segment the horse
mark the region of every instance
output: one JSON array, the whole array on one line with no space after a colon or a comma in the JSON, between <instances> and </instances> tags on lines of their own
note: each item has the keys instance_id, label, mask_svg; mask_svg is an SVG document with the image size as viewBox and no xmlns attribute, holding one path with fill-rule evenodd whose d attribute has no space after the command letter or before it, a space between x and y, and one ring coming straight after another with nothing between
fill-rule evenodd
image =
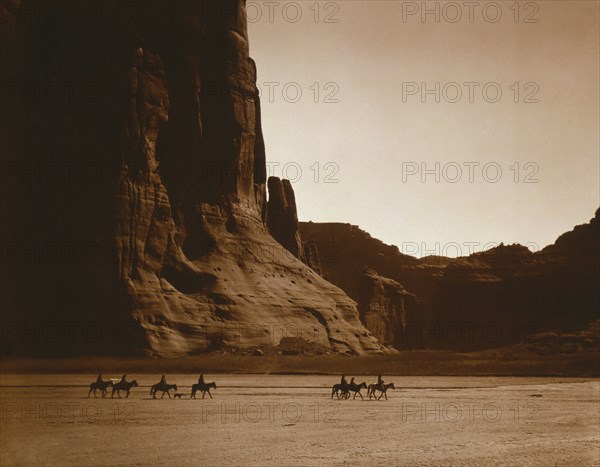
<instances>
[{"instance_id":1,"label":"horse","mask_svg":"<svg viewBox=\"0 0 600 467\"><path fill-rule=\"evenodd\" d=\"M165 393L167 393L168 397L171 398L170 392L168 391L173 390L177 391L177 385L175 384L169 384L157 383L151 387L150 392L154 399L156 399L156 393L161 390L162 394L161 399L163 398Z\"/></svg>"},{"instance_id":2,"label":"horse","mask_svg":"<svg viewBox=\"0 0 600 467\"><path fill-rule=\"evenodd\" d=\"M210 382L212 383L208 383L194 384L192 386L192 390L190 398L196 398L196 393L198 390L202 392L202 398L203 400L207 392L212 400L212 396L210 392L210 388L218 389L215 382Z\"/></svg>"},{"instance_id":3,"label":"horse","mask_svg":"<svg viewBox=\"0 0 600 467\"><path fill-rule=\"evenodd\" d=\"M338 399L345 397L345 398L349 397L348 386L348 384L343 385L345 384L338 383L333 385L332 388L331 398L333 398L334 394L336 395Z\"/></svg>"},{"instance_id":4,"label":"horse","mask_svg":"<svg viewBox=\"0 0 600 467\"><path fill-rule=\"evenodd\" d=\"M97 397L96 392L97 390L101 390L103 399L107 394L107 389L109 386L113 386L113 382L111 381L96 381L92 383L91 383L89 387L90 387L88 394L88 398L89 397L93 390L94 394L94 397Z\"/></svg>"},{"instance_id":5,"label":"horse","mask_svg":"<svg viewBox=\"0 0 600 467\"><path fill-rule=\"evenodd\" d=\"M385 396L386 401L388 399L387 394L387 389L396 389L393 383L387 383L382 385L378 383L374 384L368 385L368 395L370 400L373 395L377 400L380 400L382 396ZM376 389L381 392L378 398L375 394Z\"/></svg>"},{"instance_id":6,"label":"horse","mask_svg":"<svg viewBox=\"0 0 600 467\"><path fill-rule=\"evenodd\" d=\"M366 382L363 382L359 384L354 383L350 383L346 391L346 398L349 398L350 394L350 392L354 392L353 400L355 400L356 394L360 395L361 399L365 400L364 399L360 391L364 388L368 388Z\"/></svg>"},{"instance_id":7,"label":"horse","mask_svg":"<svg viewBox=\"0 0 600 467\"><path fill-rule=\"evenodd\" d=\"M138 384L136 380L133 380L129 382L125 381L119 381L118 383L114 384L113 385L112 393L110 398L114 397L115 391L120 399L121 398L120 393L120 391L126 391L126 397L128 398L130 394L130 391L132 387L138 387Z\"/></svg>"}]
</instances>

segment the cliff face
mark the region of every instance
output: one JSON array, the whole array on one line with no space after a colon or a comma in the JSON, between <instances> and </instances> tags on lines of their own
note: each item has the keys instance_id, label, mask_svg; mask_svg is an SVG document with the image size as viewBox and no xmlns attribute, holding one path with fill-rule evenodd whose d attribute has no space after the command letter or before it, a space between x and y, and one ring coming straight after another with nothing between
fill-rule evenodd
<instances>
[{"instance_id":1,"label":"cliff face","mask_svg":"<svg viewBox=\"0 0 600 467\"><path fill-rule=\"evenodd\" d=\"M137 352L167 356L188 354L216 348L277 345L283 336L316 341L333 350L343 352L380 351L380 344L360 323L355 303L341 290L333 286L300 261L301 247L292 255L275 241L264 224L281 214L267 208L265 147L261 132L255 63L249 58L245 1L203 2L128 2L127 16L114 16L115 2L91 2L104 9L102 20L63 16L55 21L25 21L23 16L44 9L44 1L23 0L10 3L8 38L3 47L3 69L9 69L11 86L4 111L13 118L2 119L3 161L9 169L3 192L3 210L11 219L3 229L4 259L3 323L11 329L4 351L40 353ZM51 343L43 332L47 321L75 324L74 332ZM61 170L62 178L49 180L49 168ZM97 332L94 340L81 330L92 325ZM48 259L48 244L59 251L52 262ZM66 12L71 2L53 2ZM284 189L271 191L294 201ZM64 178L68 167L72 178ZM34 329L33 340L26 330Z\"/></svg>"},{"instance_id":2,"label":"cliff face","mask_svg":"<svg viewBox=\"0 0 600 467\"><path fill-rule=\"evenodd\" d=\"M467 350L506 345L521 342L533 333L551 330L565 332L584 328L595 319L600 305L597 288L600 279L599 230L599 211L589 223L578 227L558 238L555 244L535 253L520 245L500 246L488 251L457 259L434 257L419 259L400 254L395 247L386 245L354 226L347 224L300 223L302 239L318 243L319 250L328 252L321 258L324 277L343 289L358 302L362 320L376 335L388 342L392 334L396 335L394 346L398 348L428 347ZM370 268L378 275L399 284L416 297L419 312L409 313L408 321L401 327L389 320L390 308L381 303L389 303L396 292L374 280L364 281L364 267ZM394 311L397 320L403 320L403 312Z\"/></svg>"},{"instance_id":3,"label":"cliff face","mask_svg":"<svg viewBox=\"0 0 600 467\"><path fill-rule=\"evenodd\" d=\"M396 281L380 276L374 271L367 268L360 279L358 302L361 320L365 325L382 343L400 349L408 346L404 338L409 330L409 323L417 323L422 319L419 303L415 296L407 292L405 288Z\"/></svg>"}]
</instances>

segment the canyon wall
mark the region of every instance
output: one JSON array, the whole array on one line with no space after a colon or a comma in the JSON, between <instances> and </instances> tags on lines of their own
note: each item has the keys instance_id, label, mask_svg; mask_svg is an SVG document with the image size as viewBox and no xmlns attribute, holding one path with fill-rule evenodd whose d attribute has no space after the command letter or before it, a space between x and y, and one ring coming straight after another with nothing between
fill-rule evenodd
<instances>
[{"instance_id":1,"label":"canyon wall","mask_svg":"<svg viewBox=\"0 0 600 467\"><path fill-rule=\"evenodd\" d=\"M271 188L271 204L267 204L265 146L260 125L261 109L256 83L258 69L249 55L245 1L77 2L75 14L56 15L54 11L72 12L73 2L52 1L54 15L44 14L48 4L40 0L15 0L2 4L5 26L2 48L3 79L7 84L2 121L3 215L2 319L4 352L50 355L116 352L163 356L187 355L217 349L277 346L284 336L315 342L334 352L358 353L383 351L377 339L361 324L355 301L300 261L304 247L298 242L283 249L268 230L278 236L288 220L274 201L294 202L284 183ZM86 8L101 9L102 15L76 14Z\"/></svg>"},{"instance_id":2,"label":"canyon wall","mask_svg":"<svg viewBox=\"0 0 600 467\"><path fill-rule=\"evenodd\" d=\"M434 348L460 350L470 350L503 346L521 342L531 335L550 331L569 332L585 329L596 319L600 306L598 294L600 259L599 210L592 220L559 237L554 244L534 253L520 245L501 245L487 251L456 259L432 256L419 259L400 253L396 247L387 245L373 238L369 234L350 224L301 222L300 227L302 239L317 243L320 251L323 276L340 287L358 302L363 323L384 342L390 342L392 336L396 348ZM381 306L392 301L399 287L413 297L401 307ZM364 281L365 268L386 279ZM388 319L392 309L401 310L393 312L396 321ZM393 286L382 287L389 280Z\"/></svg>"}]
</instances>

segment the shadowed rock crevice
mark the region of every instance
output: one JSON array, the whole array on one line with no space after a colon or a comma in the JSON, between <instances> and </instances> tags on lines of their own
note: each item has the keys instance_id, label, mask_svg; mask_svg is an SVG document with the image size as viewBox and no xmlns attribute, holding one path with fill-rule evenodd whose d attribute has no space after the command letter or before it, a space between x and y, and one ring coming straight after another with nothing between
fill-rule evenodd
<instances>
[{"instance_id":1,"label":"shadowed rock crevice","mask_svg":"<svg viewBox=\"0 0 600 467\"><path fill-rule=\"evenodd\" d=\"M282 180L277 177L270 177L268 181L268 191L269 197L267 207L267 226L274 239L278 241L282 246L296 257L302 259L303 255L302 243L300 238L298 217L294 191L289 180L285 179Z\"/></svg>"}]
</instances>

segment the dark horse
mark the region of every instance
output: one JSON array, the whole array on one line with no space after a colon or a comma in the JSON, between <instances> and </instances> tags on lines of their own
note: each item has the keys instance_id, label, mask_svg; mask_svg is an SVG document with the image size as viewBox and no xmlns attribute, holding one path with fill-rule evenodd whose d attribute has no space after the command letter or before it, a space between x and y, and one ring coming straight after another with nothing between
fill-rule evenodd
<instances>
[{"instance_id":1,"label":"dark horse","mask_svg":"<svg viewBox=\"0 0 600 467\"><path fill-rule=\"evenodd\" d=\"M170 392L168 391L173 390L177 391L177 385L175 384L157 383L151 387L150 392L154 399L156 399L156 393L161 390L162 394L161 399L163 398L165 393L167 393L168 397L171 398Z\"/></svg>"},{"instance_id":2,"label":"dark horse","mask_svg":"<svg viewBox=\"0 0 600 467\"><path fill-rule=\"evenodd\" d=\"M335 395L336 395L338 399L349 396L348 388L348 384L343 385L345 384L338 383L333 385L332 388L331 399Z\"/></svg>"},{"instance_id":3,"label":"dark horse","mask_svg":"<svg viewBox=\"0 0 600 467\"><path fill-rule=\"evenodd\" d=\"M138 384L136 380L133 380L129 382L123 381L121 381L113 385L113 387L112 391L111 398L114 397L115 391L120 399L121 398L120 393L120 391L126 391L126 397L128 398L130 394L130 391L132 387L138 387Z\"/></svg>"},{"instance_id":4,"label":"dark horse","mask_svg":"<svg viewBox=\"0 0 600 467\"><path fill-rule=\"evenodd\" d=\"M201 390L202 394L202 398L203 400L207 392L212 400L212 396L210 392L210 388L218 389L215 382L210 382L212 383L205 383L193 384L192 387L191 398L196 398L196 392Z\"/></svg>"},{"instance_id":5,"label":"dark horse","mask_svg":"<svg viewBox=\"0 0 600 467\"><path fill-rule=\"evenodd\" d=\"M364 388L368 388L366 382L363 382L359 384L354 383L350 383L346 391L346 399L350 397L350 392L354 392L353 401L358 393L363 401L364 399L362 395L360 391Z\"/></svg>"},{"instance_id":6,"label":"dark horse","mask_svg":"<svg viewBox=\"0 0 600 467\"><path fill-rule=\"evenodd\" d=\"M387 389L396 389L393 383L387 383L382 385L380 384L372 384L368 386L368 390L367 394L370 400L372 396L379 400L384 395L386 400L388 399L387 394ZM375 394L376 390L381 392L381 393L378 398Z\"/></svg>"},{"instance_id":7,"label":"dark horse","mask_svg":"<svg viewBox=\"0 0 600 467\"><path fill-rule=\"evenodd\" d=\"M109 386L113 386L113 382L111 381L96 381L92 383L91 383L89 387L90 387L88 394L88 398L89 397L93 390L94 394L94 397L97 397L96 392L97 390L101 390L103 399L107 394L107 389Z\"/></svg>"}]
</instances>

